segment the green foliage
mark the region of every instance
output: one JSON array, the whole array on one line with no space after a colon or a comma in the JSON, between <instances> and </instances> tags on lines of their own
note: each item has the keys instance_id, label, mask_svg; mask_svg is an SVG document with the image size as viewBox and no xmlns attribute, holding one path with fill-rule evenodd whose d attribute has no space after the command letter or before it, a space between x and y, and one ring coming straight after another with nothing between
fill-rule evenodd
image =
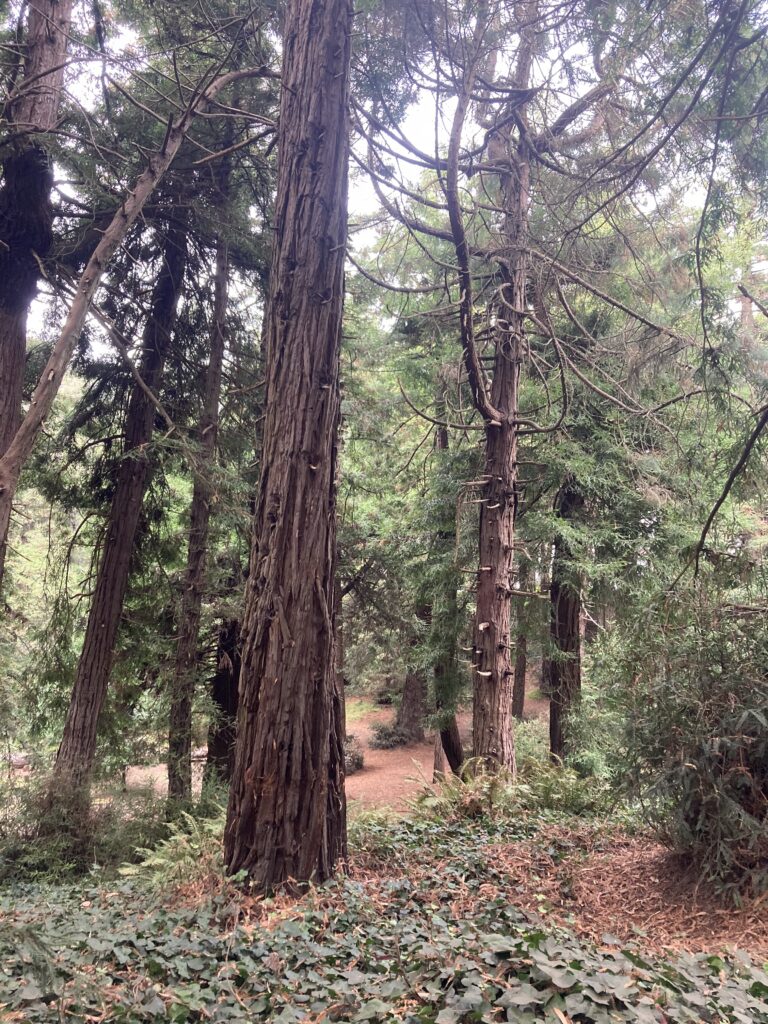
<instances>
[{"instance_id":1,"label":"green foliage","mask_svg":"<svg viewBox=\"0 0 768 1024\"><path fill-rule=\"evenodd\" d=\"M361 743L354 735L347 734L344 751L345 769L346 776L361 770L364 766L364 752Z\"/></svg>"},{"instance_id":2,"label":"green foliage","mask_svg":"<svg viewBox=\"0 0 768 1024\"><path fill-rule=\"evenodd\" d=\"M29 782L3 782L0 788L0 879L51 880L76 877L94 871L113 874L122 862L135 859L140 848L154 845L167 834L166 805L150 792L140 790L99 790L92 802L86 803L78 796L54 791L55 799L50 797L48 779L44 778Z\"/></svg>"},{"instance_id":3,"label":"green foliage","mask_svg":"<svg viewBox=\"0 0 768 1024\"><path fill-rule=\"evenodd\" d=\"M483 819L502 820L525 813L547 813L582 815L596 812L605 805L606 791L593 779L583 779L574 769L544 760L527 760L516 777L505 771L487 768L481 759L471 759L464 764L459 775L449 774L441 778L435 787L426 785L413 804L415 813L439 820Z\"/></svg>"},{"instance_id":4,"label":"green foliage","mask_svg":"<svg viewBox=\"0 0 768 1024\"><path fill-rule=\"evenodd\" d=\"M391 723L378 723L373 726L372 731L372 736L370 740L370 746L376 749L392 749L403 746L407 746L412 742L412 738L409 733L395 722Z\"/></svg>"},{"instance_id":5,"label":"green foliage","mask_svg":"<svg viewBox=\"0 0 768 1024\"><path fill-rule=\"evenodd\" d=\"M178 819L169 824L168 835L152 848L141 848L136 851L138 863L123 866L119 872L125 876L136 878L161 892L180 885L208 882L212 879L223 879L225 871L223 859L223 838L225 822L225 807L220 805L216 814L205 817L182 811Z\"/></svg>"},{"instance_id":6,"label":"green foliage","mask_svg":"<svg viewBox=\"0 0 768 1024\"><path fill-rule=\"evenodd\" d=\"M610 694L610 705L625 721L619 742L610 753L627 789L641 797L647 816L668 844L693 860L704 878L729 891L737 899L739 891L763 891L768 885L768 709L766 705L766 665L768 661L768 632L763 611L715 597L711 582L690 595L668 600L659 614L605 638L596 665Z\"/></svg>"},{"instance_id":7,"label":"green foliage","mask_svg":"<svg viewBox=\"0 0 768 1024\"><path fill-rule=\"evenodd\" d=\"M386 854L399 870L368 880L347 877L319 888L290 908L267 901L255 908L264 925L227 891L192 905L157 899L123 878L107 890L59 887L34 893L18 889L0 898L0 911L13 910L0 932L0 981L5 1009L28 1024L46 1024L56 1018L79 1024L95 1017L122 1024L163 1020L179 1024L236 1022L367 1021L412 1024L459 1024L569 1020L595 1024L765 1024L768 1020L768 975L747 960L706 955L659 958L610 943L598 948L524 916L514 908L512 881L494 867L493 846L531 834L521 826L480 823L399 822L382 822L393 843ZM359 828L372 841L374 818Z\"/></svg>"}]
</instances>

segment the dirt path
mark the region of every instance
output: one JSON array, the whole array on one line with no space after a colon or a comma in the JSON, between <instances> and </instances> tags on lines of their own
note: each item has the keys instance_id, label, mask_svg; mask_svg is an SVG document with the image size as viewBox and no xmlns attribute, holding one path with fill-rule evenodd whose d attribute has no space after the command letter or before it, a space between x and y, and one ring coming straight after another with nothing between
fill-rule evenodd
<instances>
[{"instance_id":1,"label":"dirt path","mask_svg":"<svg viewBox=\"0 0 768 1024\"><path fill-rule=\"evenodd\" d=\"M355 736L362 746L364 757L364 768L346 779L346 794L351 808L389 808L399 811L406 811L408 804L432 778L434 755L434 737L429 734L425 743L385 750L376 749L371 746L374 727L379 724L392 722L395 709L374 707L363 698L351 697L347 699L348 733ZM167 793L167 770L164 763L148 766L132 766L126 772L126 783L129 788L152 788L159 797ZM471 712L462 710L457 717L465 748L469 749L471 732ZM545 717L548 713L548 702L544 700L531 700L526 703L526 716L532 718ZM198 759L194 765L194 790L199 793L202 777L202 763Z\"/></svg>"}]
</instances>

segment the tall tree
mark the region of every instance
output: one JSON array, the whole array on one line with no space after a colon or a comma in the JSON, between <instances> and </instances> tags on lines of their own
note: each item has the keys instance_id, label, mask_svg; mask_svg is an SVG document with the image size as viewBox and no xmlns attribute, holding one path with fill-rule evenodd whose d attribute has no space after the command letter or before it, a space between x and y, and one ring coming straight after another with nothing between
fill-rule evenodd
<instances>
[{"instance_id":1,"label":"tall tree","mask_svg":"<svg viewBox=\"0 0 768 1024\"><path fill-rule=\"evenodd\" d=\"M189 800L192 794L191 752L192 748L192 707L196 677L198 637L205 579L205 572L212 501L215 493L211 477L215 457L223 365L225 350L228 276L229 263L227 238L222 233L217 241L214 281L214 304L210 338L210 352L198 438L199 450L193 461L193 485L186 570L183 584L169 726L168 777L170 799ZM226 180L220 182L226 189Z\"/></svg>"},{"instance_id":2,"label":"tall tree","mask_svg":"<svg viewBox=\"0 0 768 1024\"><path fill-rule=\"evenodd\" d=\"M124 454L120 464L98 568L94 593L61 743L57 753L54 771L54 787L77 788L87 782L93 765L99 717L104 704L141 513L143 500L151 469L149 446L154 429L156 410L151 394L156 391L161 380L184 278L187 254L187 218L185 208L177 208L168 227L143 339L139 373L141 380L133 388L126 416Z\"/></svg>"},{"instance_id":3,"label":"tall tree","mask_svg":"<svg viewBox=\"0 0 768 1024\"><path fill-rule=\"evenodd\" d=\"M26 25L23 40L23 68L14 70L6 79L12 88L4 99L6 118L2 157L3 181L0 187L0 458L4 454L14 437L20 421L26 348L27 316L41 273L41 262L48 254L53 238L53 210L50 199L53 180L51 158L45 147L45 135L56 127L59 116L72 14L72 0L40 0L27 6ZM0 519L0 588L4 573L8 524Z\"/></svg>"},{"instance_id":4,"label":"tall tree","mask_svg":"<svg viewBox=\"0 0 768 1024\"><path fill-rule=\"evenodd\" d=\"M337 443L340 412L339 372L346 238L348 152L347 111L353 6L350 0L291 0L285 13L275 238L266 327L266 407L260 481L246 600L236 761L230 793L225 841L226 864L231 872L245 870L259 890L292 881L300 884L329 877L346 847L343 748L344 733L333 649Z\"/></svg>"}]
</instances>

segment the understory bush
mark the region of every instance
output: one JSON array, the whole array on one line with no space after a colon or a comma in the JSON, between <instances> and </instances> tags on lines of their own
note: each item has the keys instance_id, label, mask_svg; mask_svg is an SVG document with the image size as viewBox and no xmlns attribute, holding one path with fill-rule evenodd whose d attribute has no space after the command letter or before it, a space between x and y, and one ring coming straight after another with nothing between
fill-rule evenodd
<instances>
[{"instance_id":1,"label":"understory bush","mask_svg":"<svg viewBox=\"0 0 768 1024\"><path fill-rule=\"evenodd\" d=\"M364 766L364 754L362 746L359 740L353 734L347 734L344 750L345 772L348 775L353 774L358 771L362 770Z\"/></svg>"},{"instance_id":2,"label":"understory bush","mask_svg":"<svg viewBox=\"0 0 768 1024\"><path fill-rule=\"evenodd\" d=\"M412 738L407 731L395 723L378 723L372 727L372 737L370 741L370 746L376 749L393 749L402 746L407 746L412 743Z\"/></svg>"},{"instance_id":3,"label":"understory bush","mask_svg":"<svg viewBox=\"0 0 768 1024\"><path fill-rule=\"evenodd\" d=\"M0 880L44 878L54 880L76 877L94 870L113 871L122 863L136 858L138 849L153 846L167 835L168 826L165 802L148 790L127 790L102 788L94 793L92 801L86 802L76 795L57 794L54 800L49 798L49 786L47 778L18 782L6 781L0 787Z\"/></svg>"},{"instance_id":4,"label":"understory bush","mask_svg":"<svg viewBox=\"0 0 768 1024\"><path fill-rule=\"evenodd\" d=\"M670 847L687 857L696 867L701 877L738 900L743 893L757 893L768 889L768 625L765 614L753 615L739 605L713 601L703 592L693 601L678 597L655 616L629 630L616 630L604 643L602 658L611 701L625 721L615 753L617 778L640 799L647 819Z\"/></svg>"},{"instance_id":5,"label":"understory bush","mask_svg":"<svg viewBox=\"0 0 768 1024\"><path fill-rule=\"evenodd\" d=\"M515 778L506 770L487 768L481 759L471 759L464 764L460 775L449 774L441 778L435 786L426 784L411 804L416 815L448 820L483 818L492 819L518 815L524 812L551 812L576 815L594 813L605 805L606 790L593 779L584 779L570 767L533 759L523 762Z\"/></svg>"}]
</instances>

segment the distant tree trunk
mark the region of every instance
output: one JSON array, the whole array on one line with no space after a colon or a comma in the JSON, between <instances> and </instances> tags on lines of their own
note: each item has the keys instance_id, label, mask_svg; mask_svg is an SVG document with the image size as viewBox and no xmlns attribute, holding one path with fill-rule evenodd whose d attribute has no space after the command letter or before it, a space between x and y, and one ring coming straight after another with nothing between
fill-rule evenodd
<instances>
[{"instance_id":1,"label":"distant tree trunk","mask_svg":"<svg viewBox=\"0 0 768 1024\"><path fill-rule=\"evenodd\" d=\"M72 0L40 0L28 6L24 43L25 55L23 73L12 96L7 134L15 139L7 148L3 161L3 181L0 187L0 458L4 454L16 433L20 420L26 348L26 324L29 307L36 292L40 273L40 261L47 256L52 242L53 212L50 197L53 180L50 159L40 140L56 126L62 90L72 11ZM7 543L8 524L4 515L0 521L0 590L3 580Z\"/></svg>"},{"instance_id":2,"label":"distant tree trunk","mask_svg":"<svg viewBox=\"0 0 768 1024\"><path fill-rule=\"evenodd\" d=\"M435 661L434 672L435 709L437 713L439 726L435 736L434 773L444 773L446 763L451 771L457 775L465 758L455 710L447 718L443 709L449 700L455 704L459 684L456 660L456 651L458 624L457 594L455 578L452 574L442 588L430 612L433 634L440 652ZM439 553L445 558L453 549L456 541L455 528L446 522L446 528L438 532L437 543ZM446 426L438 426L435 433L434 446L436 451L449 451L449 434ZM443 379L437 398L436 408L440 417L446 409L447 382Z\"/></svg>"},{"instance_id":3,"label":"distant tree trunk","mask_svg":"<svg viewBox=\"0 0 768 1024\"><path fill-rule=\"evenodd\" d=\"M514 680L512 704L512 715L519 721L523 721L526 691L528 633L527 608L527 602L525 597L519 595L517 609L517 633L514 672ZM523 562L520 569L519 580L519 587L523 592L528 589L530 576L528 562Z\"/></svg>"},{"instance_id":4,"label":"distant tree trunk","mask_svg":"<svg viewBox=\"0 0 768 1024\"><path fill-rule=\"evenodd\" d=\"M156 410L147 394L136 383L132 390L126 418L124 452L119 468L98 569L95 589L67 717L54 768L54 789L64 785L75 788L86 785L91 772L95 753L98 722L105 700L142 506L151 466L147 446L152 437ZM163 262L153 292L151 310L144 333L139 371L144 383L155 393L159 385L174 323L186 265L186 222L179 218L168 230L163 252Z\"/></svg>"},{"instance_id":5,"label":"distant tree trunk","mask_svg":"<svg viewBox=\"0 0 768 1024\"><path fill-rule=\"evenodd\" d=\"M211 506L214 491L211 473L214 467L218 427L222 371L225 349L229 262L227 240L221 235L217 243L214 288L213 320L210 336L210 351L198 440L199 449L192 468L194 477L188 544L187 563L182 595L169 724L168 769L168 795L171 800L189 801L192 796L192 709L198 662L198 639L204 588Z\"/></svg>"},{"instance_id":6,"label":"distant tree trunk","mask_svg":"<svg viewBox=\"0 0 768 1024\"><path fill-rule=\"evenodd\" d=\"M344 670L345 651L344 644L343 589L337 573L334 584L334 654L337 690L342 706L343 720L346 724L346 708Z\"/></svg>"},{"instance_id":7,"label":"distant tree trunk","mask_svg":"<svg viewBox=\"0 0 768 1024\"><path fill-rule=\"evenodd\" d=\"M519 721L523 721L526 692L527 656L527 633L519 633L516 642L516 651L514 671L514 681L512 707L512 714Z\"/></svg>"},{"instance_id":8,"label":"distant tree trunk","mask_svg":"<svg viewBox=\"0 0 768 1024\"><path fill-rule=\"evenodd\" d=\"M237 618L223 621L220 627L217 649L216 671L211 682L211 697L215 712L209 727L207 761L205 771L205 781L230 782L234 763L239 678L241 665L240 648L240 622Z\"/></svg>"},{"instance_id":9,"label":"distant tree trunk","mask_svg":"<svg viewBox=\"0 0 768 1024\"><path fill-rule=\"evenodd\" d=\"M558 536L555 541L550 594L550 626L551 656L549 662L550 708L550 752L553 759L561 759L570 751L565 727L567 717L579 700L581 689L581 589L574 578L571 549L562 537ZM583 506L583 498L574 481L568 481L561 487L557 501L557 510L561 519L571 521Z\"/></svg>"},{"instance_id":10,"label":"distant tree trunk","mask_svg":"<svg viewBox=\"0 0 768 1024\"><path fill-rule=\"evenodd\" d=\"M348 139L347 112L353 7L350 0L290 0L285 13L274 253L267 313L266 405L260 482L246 598L236 761L230 793L225 840L225 859L229 872L246 871L257 890L328 879L347 850L342 708L336 680L333 631L336 542L335 512L338 430L340 415L339 374L346 240Z\"/></svg>"},{"instance_id":11,"label":"distant tree trunk","mask_svg":"<svg viewBox=\"0 0 768 1024\"><path fill-rule=\"evenodd\" d=\"M425 740L424 721L426 712L427 692L427 682L423 672L416 670L408 670L406 674L400 706L398 708L395 723L396 728L405 736L410 743L419 743Z\"/></svg>"}]
</instances>

